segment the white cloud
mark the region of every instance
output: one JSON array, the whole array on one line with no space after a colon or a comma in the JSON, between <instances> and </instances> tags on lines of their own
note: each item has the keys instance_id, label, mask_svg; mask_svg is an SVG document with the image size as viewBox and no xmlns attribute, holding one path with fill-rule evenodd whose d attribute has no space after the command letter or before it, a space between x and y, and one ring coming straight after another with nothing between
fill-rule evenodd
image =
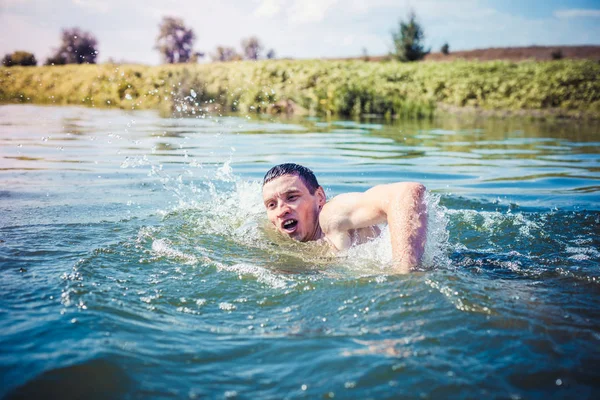
<instances>
[{"instance_id":1,"label":"white cloud","mask_svg":"<svg viewBox=\"0 0 600 400\"><path fill-rule=\"evenodd\" d=\"M28 3L30 3L34 0L4 0L0 1L0 10L4 9L8 9L19 6L23 6Z\"/></svg>"},{"instance_id":2,"label":"white cloud","mask_svg":"<svg viewBox=\"0 0 600 400\"><path fill-rule=\"evenodd\" d=\"M600 10L596 9L566 9L562 10L554 11L554 16L558 18L566 18L589 17L600 17Z\"/></svg>"},{"instance_id":3,"label":"white cloud","mask_svg":"<svg viewBox=\"0 0 600 400\"><path fill-rule=\"evenodd\" d=\"M261 4L259 6L254 12L254 16L261 17L272 17L279 14L283 4L283 0L261 0Z\"/></svg>"},{"instance_id":4,"label":"white cloud","mask_svg":"<svg viewBox=\"0 0 600 400\"><path fill-rule=\"evenodd\" d=\"M289 22L294 23L310 23L321 22L330 8L334 6L339 0L295 0L288 13Z\"/></svg>"},{"instance_id":5,"label":"white cloud","mask_svg":"<svg viewBox=\"0 0 600 400\"><path fill-rule=\"evenodd\" d=\"M93 12L103 13L107 13L112 9L106 1L98 0L73 0L73 3L78 6Z\"/></svg>"},{"instance_id":6,"label":"white cloud","mask_svg":"<svg viewBox=\"0 0 600 400\"><path fill-rule=\"evenodd\" d=\"M12 6L22 4L24 4L31 1L32 0L3 0L2 3L3 6Z\"/></svg>"}]
</instances>

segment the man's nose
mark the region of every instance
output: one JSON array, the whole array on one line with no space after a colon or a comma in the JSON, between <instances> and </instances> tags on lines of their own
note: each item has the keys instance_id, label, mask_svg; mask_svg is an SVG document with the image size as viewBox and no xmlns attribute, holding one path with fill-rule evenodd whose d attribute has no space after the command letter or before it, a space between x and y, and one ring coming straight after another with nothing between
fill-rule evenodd
<instances>
[{"instance_id":1,"label":"man's nose","mask_svg":"<svg viewBox=\"0 0 600 400\"><path fill-rule=\"evenodd\" d=\"M277 213L278 217L282 217L286 214L290 212L290 209L288 204L284 202L280 202L282 203L279 203Z\"/></svg>"}]
</instances>

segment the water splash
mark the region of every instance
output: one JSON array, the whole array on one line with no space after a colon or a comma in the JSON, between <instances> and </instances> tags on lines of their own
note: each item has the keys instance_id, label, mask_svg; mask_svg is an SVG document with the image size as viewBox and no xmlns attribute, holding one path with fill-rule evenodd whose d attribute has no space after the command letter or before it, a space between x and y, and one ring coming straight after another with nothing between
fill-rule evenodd
<instances>
[{"instance_id":1,"label":"water splash","mask_svg":"<svg viewBox=\"0 0 600 400\"><path fill-rule=\"evenodd\" d=\"M163 186L175 194L179 201L171 210L166 210L163 215L163 220L179 220L188 227L191 235L198 237L219 237L239 247L239 254L242 258L247 257L249 252L255 254L253 264L239 264L234 260L217 260L223 264L250 266L255 269L271 265L273 259L294 264L302 264L305 271L318 270L334 275L339 274L366 275L387 273L391 266L391 243L388 229L383 227L381 236L374 240L335 255L328 247L316 242L300 243L287 240L274 232L266 218L261 196L261 184L256 181L243 180L234 174L231 159L213 169L210 175L205 175L202 181L185 183L178 179L171 178L159 171ZM445 208L440 205L440 195L427 193L426 200L428 211L428 228L427 241L422 266L428 268L447 267L450 263L448 256L448 214ZM205 254L210 253L210 249L197 249ZM280 264L278 268L287 268Z\"/></svg>"},{"instance_id":2,"label":"water splash","mask_svg":"<svg viewBox=\"0 0 600 400\"><path fill-rule=\"evenodd\" d=\"M444 268L450 266L450 260L448 256L449 247L448 216L447 209L440 205L440 196L434 193L426 192L425 201L427 208L427 220L428 226L425 250L420 268ZM346 252L349 266L354 272L388 273L392 266L392 253L390 233L386 226L382 226L382 233L378 238L361 245L355 246Z\"/></svg>"}]
</instances>

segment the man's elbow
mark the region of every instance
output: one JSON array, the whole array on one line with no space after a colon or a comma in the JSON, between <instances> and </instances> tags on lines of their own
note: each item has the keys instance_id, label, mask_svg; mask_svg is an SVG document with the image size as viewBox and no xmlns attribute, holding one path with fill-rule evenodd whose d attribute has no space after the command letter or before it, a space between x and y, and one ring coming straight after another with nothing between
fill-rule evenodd
<instances>
[{"instance_id":1,"label":"man's elbow","mask_svg":"<svg viewBox=\"0 0 600 400\"><path fill-rule=\"evenodd\" d=\"M404 196L407 200L418 203L423 202L425 196L426 188L423 184L416 182L406 182L405 185Z\"/></svg>"}]
</instances>

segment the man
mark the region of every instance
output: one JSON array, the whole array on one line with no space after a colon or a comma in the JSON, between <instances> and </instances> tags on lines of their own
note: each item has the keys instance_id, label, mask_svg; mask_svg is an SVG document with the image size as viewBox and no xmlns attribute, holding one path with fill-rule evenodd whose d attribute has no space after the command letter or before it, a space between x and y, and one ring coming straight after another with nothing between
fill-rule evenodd
<instances>
[{"instance_id":1,"label":"man","mask_svg":"<svg viewBox=\"0 0 600 400\"><path fill-rule=\"evenodd\" d=\"M338 195L327 203L325 193L311 170L298 164L287 163L275 166L268 171L263 180L263 198L269 219L280 233L295 240L301 241L324 240L336 250L345 250L353 245L363 243L379 234L379 230L376 225L387 222L390 232L395 272L406 273L418 265L423 254L426 236L427 214L424 199L425 187L418 183L408 182L378 185L362 193L349 193Z\"/></svg>"}]
</instances>

